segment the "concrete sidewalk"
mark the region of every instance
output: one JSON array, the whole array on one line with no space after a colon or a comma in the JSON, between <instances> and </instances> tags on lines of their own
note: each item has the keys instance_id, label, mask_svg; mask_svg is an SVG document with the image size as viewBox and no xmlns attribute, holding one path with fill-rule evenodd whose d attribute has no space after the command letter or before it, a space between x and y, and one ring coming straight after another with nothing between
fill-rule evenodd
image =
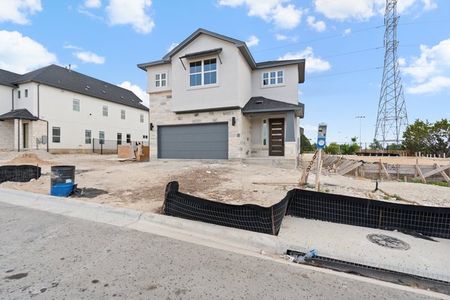
<instances>
[{"instance_id":1,"label":"concrete sidewalk","mask_svg":"<svg viewBox=\"0 0 450 300\"><path fill-rule=\"evenodd\" d=\"M313 248L317 249L319 255L372 266L448 281L450 280L450 257L447 252L450 247L450 240L439 239L435 242L419 239L396 232L387 231L290 217L285 217L278 237L269 235L204 223L151 213L143 213L128 209L82 201L70 198L61 198L13 190L0 189L0 202L27 207L62 215L128 228L198 244L245 254L265 253L269 256L279 256L289 249L305 252ZM370 233L381 233L398 238L410 244L411 248L405 251L389 249L370 243L365 236Z\"/></svg>"}]
</instances>

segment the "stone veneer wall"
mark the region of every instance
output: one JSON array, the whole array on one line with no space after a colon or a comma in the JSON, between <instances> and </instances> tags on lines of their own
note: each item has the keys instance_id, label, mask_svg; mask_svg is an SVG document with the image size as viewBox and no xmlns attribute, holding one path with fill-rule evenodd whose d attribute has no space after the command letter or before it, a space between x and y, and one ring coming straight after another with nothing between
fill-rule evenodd
<instances>
[{"instance_id":1,"label":"stone veneer wall","mask_svg":"<svg viewBox=\"0 0 450 300\"><path fill-rule=\"evenodd\" d=\"M228 136L229 140L228 155L229 159L240 159L245 158L250 155L250 125L248 119L244 117L239 109L231 110L176 114L171 109L171 92L163 92L159 93L150 93L150 103L149 122L153 124L153 130L150 131L149 139L150 143L150 159L157 159L157 128L161 125L171 125L194 124L220 122L228 122ZM232 117L236 117L236 124L232 127Z\"/></svg>"},{"instance_id":2,"label":"stone veneer wall","mask_svg":"<svg viewBox=\"0 0 450 300\"><path fill-rule=\"evenodd\" d=\"M6 121L0 121L0 150L13 150L14 148L14 121L12 120L8 120Z\"/></svg>"}]
</instances>

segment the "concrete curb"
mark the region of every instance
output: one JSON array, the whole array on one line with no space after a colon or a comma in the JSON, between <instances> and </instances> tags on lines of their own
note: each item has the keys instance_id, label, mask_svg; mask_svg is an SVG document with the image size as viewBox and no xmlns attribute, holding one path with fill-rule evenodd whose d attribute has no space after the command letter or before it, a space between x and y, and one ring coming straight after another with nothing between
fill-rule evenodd
<instances>
[{"instance_id":1,"label":"concrete curb","mask_svg":"<svg viewBox=\"0 0 450 300\"><path fill-rule=\"evenodd\" d=\"M280 259L279 254L283 254L290 246L278 237L266 234L258 233L173 217L151 213L144 213L130 209L83 201L71 198L62 198L9 189L0 188L0 202L48 212L61 215L90 221L103 223L128 229L141 231L200 245L258 257L264 259L275 260L281 263L292 265L292 263ZM449 296L430 291L421 290L363 277L305 265L296 265L299 267L343 277L415 293L432 297L450 299ZM297 247L295 249L301 251L308 250Z\"/></svg>"},{"instance_id":2,"label":"concrete curb","mask_svg":"<svg viewBox=\"0 0 450 300\"><path fill-rule=\"evenodd\" d=\"M287 246L278 237L274 236L226 227L168 216L153 213L141 212L130 209L83 201L72 198L64 198L7 189L0 189L0 201L6 203L44 211L71 217L123 227L178 239L185 241L214 247L227 248L237 248L244 251L273 253L280 254L287 250Z\"/></svg>"}]
</instances>

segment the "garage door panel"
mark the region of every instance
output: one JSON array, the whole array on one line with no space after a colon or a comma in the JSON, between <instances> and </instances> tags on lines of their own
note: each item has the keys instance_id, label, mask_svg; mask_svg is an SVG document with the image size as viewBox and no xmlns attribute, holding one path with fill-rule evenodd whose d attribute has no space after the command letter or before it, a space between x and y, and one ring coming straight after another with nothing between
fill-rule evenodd
<instances>
[{"instance_id":1,"label":"garage door panel","mask_svg":"<svg viewBox=\"0 0 450 300\"><path fill-rule=\"evenodd\" d=\"M228 123L212 123L210 124L197 124L187 125L165 126L158 126L158 158L175 158L198 159L228 159Z\"/></svg>"}]
</instances>

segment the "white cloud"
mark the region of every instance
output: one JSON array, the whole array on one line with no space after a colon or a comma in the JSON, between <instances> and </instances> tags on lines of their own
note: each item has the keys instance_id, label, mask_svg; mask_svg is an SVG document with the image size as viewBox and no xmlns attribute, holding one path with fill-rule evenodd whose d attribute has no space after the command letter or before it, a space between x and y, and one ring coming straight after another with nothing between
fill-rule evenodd
<instances>
[{"instance_id":1,"label":"white cloud","mask_svg":"<svg viewBox=\"0 0 450 300\"><path fill-rule=\"evenodd\" d=\"M0 69L4 69L18 73L25 73L40 67L48 65L57 62L57 59L55 55L47 50L44 46L30 38L16 31L10 31L0 30Z\"/></svg>"},{"instance_id":2,"label":"white cloud","mask_svg":"<svg viewBox=\"0 0 450 300\"><path fill-rule=\"evenodd\" d=\"M413 86L407 88L407 93L412 94L438 93L439 92L446 89L450 88L450 77L441 76L437 76L433 77L424 83Z\"/></svg>"},{"instance_id":3,"label":"white cloud","mask_svg":"<svg viewBox=\"0 0 450 300\"><path fill-rule=\"evenodd\" d=\"M153 20L147 13L152 4L152 0L110 0L109 4L106 8L107 13L109 22L112 25L131 25L136 32L144 34L150 33L155 25Z\"/></svg>"},{"instance_id":4,"label":"white cloud","mask_svg":"<svg viewBox=\"0 0 450 300\"><path fill-rule=\"evenodd\" d=\"M253 36L250 36L248 40L246 41L246 45L249 47L257 46L259 43L259 39L255 35L251 35Z\"/></svg>"},{"instance_id":5,"label":"white cloud","mask_svg":"<svg viewBox=\"0 0 450 300\"><path fill-rule=\"evenodd\" d=\"M100 8L101 6L101 0L85 0L84 5L85 7L90 8Z\"/></svg>"},{"instance_id":6,"label":"white cloud","mask_svg":"<svg viewBox=\"0 0 450 300\"><path fill-rule=\"evenodd\" d=\"M448 87L448 83L450 79L450 37L449 39L443 40L436 45L431 47L424 45L420 45L420 56L415 58L408 64L400 58L399 63L402 67L402 72L412 79L412 85L407 88L407 92L416 94L421 93L437 92Z\"/></svg>"},{"instance_id":7,"label":"white cloud","mask_svg":"<svg viewBox=\"0 0 450 300\"><path fill-rule=\"evenodd\" d=\"M351 20L364 21L376 15L381 15L384 13L385 5L385 0L357 0L359 1L351 0L314 0L315 9L330 19L338 20L342 21L347 20ZM398 12L402 13L414 7L426 10L435 9L437 6L434 0L398 0Z\"/></svg>"},{"instance_id":8,"label":"white cloud","mask_svg":"<svg viewBox=\"0 0 450 300\"><path fill-rule=\"evenodd\" d=\"M352 31L352 29L351 28L347 28L346 30L345 28L343 35L346 36L350 35Z\"/></svg>"},{"instance_id":9,"label":"white cloud","mask_svg":"<svg viewBox=\"0 0 450 300\"><path fill-rule=\"evenodd\" d=\"M224 6L233 7L246 6L248 10L248 15L262 18L264 21L273 23L278 27L284 29L291 29L297 27L300 23L303 11L295 6L294 4L289 4L290 0L264 0L266 1L258 0L219 0L217 4Z\"/></svg>"},{"instance_id":10,"label":"white cloud","mask_svg":"<svg viewBox=\"0 0 450 300\"><path fill-rule=\"evenodd\" d=\"M0 22L10 22L18 24L27 24L30 22L28 16L36 13L42 11L42 6L40 0L0 0Z\"/></svg>"},{"instance_id":11,"label":"white cloud","mask_svg":"<svg viewBox=\"0 0 450 300\"><path fill-rule=\"evenodd\" d=\"M326 30L326 25L324 21L319 21L313 16L308 16L307 18L307 22L308 26L317 31L318 32L322 32Z\"/></svg>"},{"instance_id":12,"label":"white cloud","mask_svg":"<svg viewBox=\"0 0 450 300\"><path fill-rule=\"evenodd\" d=\"M74 55L80 60L85 63L103 64L105 62L105 58L94 53L89 51L78 51L80 52L75 52Z\"/></svg>"},{"instance_id":13,"label":"white cloud","mask_svg":"<svg viewBox=\"0 0 450 300\"><path fill-rule=\"evenodd\" d=\"M308 47L301 51L293 53L290 52L279 58L279 60L302 59L306 59L305 67L307 73L323 72L331 69L331 65L329 62L314 55L312 47Z\"/></svg>"},{"instance_id":14,"label":"white cloud","mask_svg":"<svg viewBox=\"0 0 450 300\"><path fill-rule=\"evenodd\" d=\"M169 52L173 50L173 49L179 45L179 43L172 42L174 43L170 43L172 44L168 47L167 52Z\"/></svg>"},{"instance_id":15,"label":"white cloud","mask_svg":"<svg viewBox=\"0 0 450 300\"><path fill-rule=\"evenodd\" d=\"M425 10L432 10L437 8L437 5L435 1L433 0L422 0L424 7Z\"/></svg>"},{"instance_id":16,"label":"white cloud","mask_svg":"<svg viewBox=\"0 0 450 300\"><path fill-rule=\"evenodd\" d=\"M130 90L144 102L142 104L148 107L149 107L149 95L142 89L137 85L133 84L132 83L128 81L125 81L120 84L117 86Z\"/></svg>"},{"instance_id":17,"label":"white cloud","mask_svg":"<svg viewBox=\"0 0 450 300\"><path fill-rule=\"evenodd\" d=\"M82 48L78 46L66 43L63 46L64 49L69 49L82 50Z\"/></svg>"},{"instance_id":18,"label":"white cloud","mask_svg":"<svg viewBox=\"0 0 450 300\"><path fill-rule=\"evenodd\" d=\"M297 36L289 36L281 34L276 34L275 37L277 41L286 41L297 42L298 38Z\"/></svg>"}]
</instances>

